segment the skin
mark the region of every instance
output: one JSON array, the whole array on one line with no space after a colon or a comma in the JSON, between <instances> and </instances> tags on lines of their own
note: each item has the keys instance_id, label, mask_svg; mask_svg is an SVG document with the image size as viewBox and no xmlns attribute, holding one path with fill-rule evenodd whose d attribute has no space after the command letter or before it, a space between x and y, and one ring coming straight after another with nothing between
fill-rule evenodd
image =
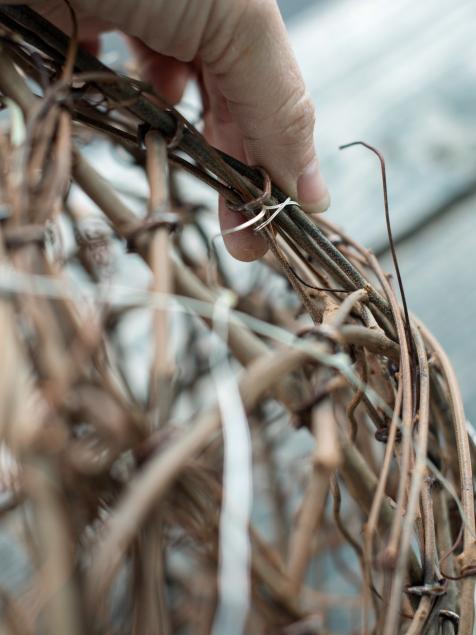
<instances>
[{"instance_id":1,"label":"skin","mask_svg":"<svg viewBox=\"0 0 476 635\"><path fill-rule=\"evenodd\" d=\"M205 110L205 134L209 142L228 153L250 164L263 166L278 185L309 212L322 212L329 206L329 196L319 168L314 145L314 110L292 51L276 0L100 0L69 0L78 17L80 38L89 48L97 49L97 37L102 32L113 29L121 31L127 36L145 79L152 82L165 99L174 104L180 100L188 80L194 75L199 81ZM244 261L254 260L265 254L267 247L264 238L250 228L224 237L225 243L232 256ZM64 0L32 0L29 4L66 32L71 30L69 14ZM230 211L220 200L219 215L222 230L239 225L244 219L238 213Z\"/></svg>"}]
</instances>

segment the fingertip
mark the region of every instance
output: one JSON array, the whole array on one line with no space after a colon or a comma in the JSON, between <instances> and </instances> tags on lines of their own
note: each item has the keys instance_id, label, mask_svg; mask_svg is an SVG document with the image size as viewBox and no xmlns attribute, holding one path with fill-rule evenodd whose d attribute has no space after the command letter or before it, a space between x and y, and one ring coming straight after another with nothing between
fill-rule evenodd
<instances>
[{"instance_id":1,"label":"fingertip","mask_svg":"<svg viewBox=\"0 0 476 635\"><path fill-rule=\"evenodd\" d=\"M298 201L305 211L309 213L323 213L330 207L330 195L326 183L320 170L318 161L315 157L300 175L297 185L297 191Z\"/></svg>"},{"instance_id":2,"label":"fingertip","mask_svg":"<svg viewBox=\"0 0 476 635\"><path fill-rule=\"evenodd\" d=\"M263 257L268 250L268 246L264 237L247 228L237 233L224 236L224 241L227 251L236 259L242 262L253 262ZM240 222L244 221L244 217L240 217Z\"/></svg>"},{"instance_id":3,"label":"fingertip","mask_svg":"<svg viewBox=\"0 0 476 635\"><path fill-rule=\"evenodd\" d=\"M211 111L207 117L207 128L215 143L216 147L241 160L245 160L241 131L234 122L226 122L222 116L219 123L217 115L218 106L215 95L215 101L213 101ZM264 256L268 249L268 244L264 235L254 231L252 226L233 233L224 235L223 239L227 251L236 259L243 262L252 262ZM228 208L223 197L219 197L219 220L222 233L234 228L248 220L243 215Z\"/></svg>"},{"instance_id":4,"label":"fingertip","mask_svg":"<svg viewBox=\"0 0 476 635\"><path fill-rule=\"evenodd\" d=\"M261 234L256 232L251 228L246 228L235 233L224 235L224 243L228 252L236 259L243 262L251 262L261 258L265 255L268 250L268 244L265 237ZM245 222L246 218L238 212L231 211L226 205L224 199L220 196L219 203L219 217L221 230L224 231L234 228Z\"/></svg>"}]
</instances>

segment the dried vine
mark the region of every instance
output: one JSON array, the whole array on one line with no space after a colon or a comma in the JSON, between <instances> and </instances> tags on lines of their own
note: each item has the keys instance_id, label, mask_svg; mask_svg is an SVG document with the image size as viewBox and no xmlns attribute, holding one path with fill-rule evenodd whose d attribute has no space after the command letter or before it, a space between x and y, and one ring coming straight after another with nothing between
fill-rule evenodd
<instances>
[{"instance_id":1,"label":"dried vine","mask_svg":"<svg viewBox=\"0 0 476 635\"><path fill-rule=\"evenodd\" d=\"M0 365L1 449L8 454L8 464L0 466L6 500L1 514L20 520L19 541L28 553L32 570L19 590L3 589L2 628L10 633L138 633L213 632L215 609L227 598L220 574L220 511L230 483L223 481L223 405L210 388L225 379L236 389L238 407L227 410L234 423L241 411L251 431L253 471L267 474L268 493L256 482L256 506L270 504L279 530L253 524L244 539L249 549L250 596L246 609L247 633L329 633L329 624L345 615L363 625L364 633L473 633L476 556L472 462L476 454L468 436L458 384L447 356L426 327L400 306L390 280L373 255L327 221L308 216L282 192L258 171L212 148L190 123L141 82L113 72L58 30L26 6L0 6L0 93L10 121L0 132L0 331L4 345ZM208 261L193 245L211 246L202 224L206 212L185 202L175 178L183 170L210 186L250 220L262 213L263 205L280 209L272 222L261 227L271 248L245 293L218 261L217 278L222 288L210 283ZM98 135L129 155L130 167L142 167L149 194L140 214L85 157L85 135L94 140ZM129 317L140 308L151 314L142 394L138 395L124 343ZM218 343L217 306L228 315L225 358L233 360L230 377L218 377L205 352ZM127 267L135 253L148 266L148 287L112 282L110 268ZM309 455L290 465L272 430L291 440L297 432L291 426L308 429ZM331 574L354 588L352 597L325 594L323 564L330 555L336 565ZM71 182L92 201L101 215L94 220L71 193ZM64 225L70 229L70 246L64 245Z\"/></svg>"}]
</instances>

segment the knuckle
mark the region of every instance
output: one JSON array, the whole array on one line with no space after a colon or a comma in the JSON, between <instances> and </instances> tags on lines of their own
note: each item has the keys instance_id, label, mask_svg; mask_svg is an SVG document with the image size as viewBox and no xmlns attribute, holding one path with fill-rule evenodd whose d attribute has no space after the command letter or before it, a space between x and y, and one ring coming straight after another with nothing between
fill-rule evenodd
<instances>
[{"instance_id":1,"label":"knuckle","mask_svg":"<svg viewBox=\"0 0 476 635\"><path fill-rule=\"evenodd\" d=\"M315 124L315 110L312 102L308 94L304 93L298 100L293 99L288 102L278 115L281 124L279 132L283 145L300 145L304 143L308 143L313 137L313 133Z\"/></svg>"},{"instance_id":2,"label":"knuckle","mask_svg":"<svg viewBox=\"0 0 476 635\"><path fill-rule=\"evenodd\" d=\"M142 20L141 24L135 24L135 30L140 32L140 37L147 43L154 43L153 47L159 52L188 63L193 60L199 51L204 37L207 31L211 12L217 1L211 0L201 0L201 2L181 2L171 3L151 2L151 7L149 11L135 11L136 20Z\"/></svg>"},{"instance_id":3,"label":"knuckle","mask_svg":"<svg viewBox=\"0 0 476 635\"><path fill-rule=\"evenodd\" d=\"M213 72L217 74L225 74L235 67L242 57L243 52L253 47L264 31L265 33L272 13L278 11L276 0L242 0L238 2L231 3L227 0L214 0L210 13L210 18L206 37L202 44L201 54L208 67Z\"/></svg>"},{"instance_id":4,"label":"knuckle","mask_svg":"<svg viewBox=\"0 0 476 635\"><path fill-rule=\"evenodd\" d=\"M245 2L239 12L236 9L237 2L229 11L224 11L223 2L214 1L206 36L202 43L201 54L204 61L212 73L216 74L227 73L234 66L237 57L241 56L241 42L247 31L243 27L244 14L246 15L249 2Z\"/></svg>"}]
</instances>

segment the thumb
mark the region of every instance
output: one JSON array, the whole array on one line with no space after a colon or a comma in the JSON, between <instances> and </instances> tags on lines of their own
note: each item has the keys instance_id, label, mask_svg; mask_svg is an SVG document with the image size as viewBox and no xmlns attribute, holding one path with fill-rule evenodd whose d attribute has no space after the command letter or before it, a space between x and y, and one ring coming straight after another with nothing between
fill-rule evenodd
<instances>
[{"instance_id":1,"label":"thumb","mask_svg":"<svg viewBox=\"0 0 476 635\"><path fill-rule=\"evenodd\" d=\"M329 193L320 171L314 144L314 108L293 54L277 4L274 0L252 0L230 4L227 0L215 3L215 10L209 23L210 32L215 36L203 40L206 44L200 53L207 72L213 77L216 88L226 102L229 116L237 126L242 136L242 147L249 163L263 166L277 184L290 196L297 199L308 212L323 212L329 205Z\"/></svg>"}]
</instances>

